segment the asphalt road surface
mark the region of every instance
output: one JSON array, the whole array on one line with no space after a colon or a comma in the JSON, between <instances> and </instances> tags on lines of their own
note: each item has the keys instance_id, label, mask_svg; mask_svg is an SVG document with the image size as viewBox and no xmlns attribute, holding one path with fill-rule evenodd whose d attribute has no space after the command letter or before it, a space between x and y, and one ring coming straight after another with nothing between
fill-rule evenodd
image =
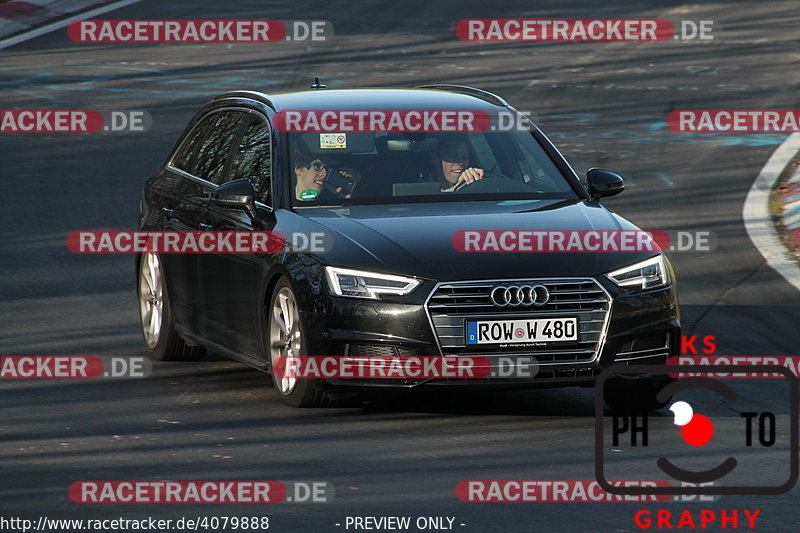
<instances>
[{"instance_id":1,"label":"asphalt road surface","mask_svg":"<svg viewBox=\"0 0 800 533\"><path fill-rule=\"evenodd\" d=\"M75 255L66 250L65 235L74 230L135 229L141 185L161 162L194 111L213 96L229 89L286 90L306 88L317 74L330 87L408 87L436 81L476 86L498 93L520 109L531 113L580 174L593 165L622 173L629 189L604 203L645 229L711 231L720 239L716 250L671 253L679 283L684 334L716 337L718 355L799 355L800 294L766 265L746 235L741 215L745 194L784 134L679 134L666 129L665 116L673 109L798 109L798 18L796 2L679 2L579 3L506 1L298 2L143 1L100 17L114 19L326 19L336 28L331 42L252 44L78 44L63 29L1 51L0 88L3 109L146 110L154 119L148 133L0 134L2 186L0 276L0 355L51 355L142 356L132 258L124 255ZM706 503L468 503L457 500L454 487L465 479L592 479L594 475L594 393L576 389L491 393L439 393L378 397L364 404L301 411L281 405L267 376L211 353L202 362L156 364L151 378L136 380L4 380L0 385L0 515L7 518L178 518L182 516L269 516L271 532L345 531L347 516L453 516L455 532L637 531L633 513L640 510L760 509L757 531L797 531L799 489L775 496L728 496ZM66 489L76 480L324 480L336 486L336 499L327 504L223 505L79 505L69 500ZM479 43L458 41L453 28L461 18L652 18L715 21L712 41L565 43ZM750 410L774 409L779 417L788 415L786 392L763 381L746 386L739 400ZM767 464L752 480L766 483L789 464L774 450L741 450L744 457ZM733 407L709 402L708 416L738 418Z\"/></svg>"}]
</instances>

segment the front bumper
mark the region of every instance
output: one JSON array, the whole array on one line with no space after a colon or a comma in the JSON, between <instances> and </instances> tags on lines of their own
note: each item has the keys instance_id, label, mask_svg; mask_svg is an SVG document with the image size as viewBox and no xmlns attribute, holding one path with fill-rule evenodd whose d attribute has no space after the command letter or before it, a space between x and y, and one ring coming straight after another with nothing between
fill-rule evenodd
<instances>
[{"instance_id":1,"label":"front bumper","mask_svg":"<svg viewBox=\"0 0 800 533\"><path fill-rule=\"evenodd\" d=\"M455 387L460 389L565 387L570 386L594 386L596 377L605 368L614 364L664 364L668 358L679 354L680 328L676 291L673 285L644 293L627 292L601 278L583 278L593 281L608 298L608 308L601 332L581 336L597 340L590 355L571 356L576 360L565 361L563 354L556 357L527 348L495 350L492 354L504 357L531 356L535 358L535 372L525 377L490 377L474 379L437 378L430 379L327 379L318 384L329 390L402 389L425 387ZM365 356L403 356L482 355L492 362L490 352L469 350L464 341L459 343L457 334L443 343L431 313L431 298L442 284L426 282L408 297L378 301L333 297L326 293L314 295L314 305L302 306L307 355L352 357ZM579 311L560 311L555 314L567 316L587 316ZM497 315L492 314L484 319L494 319ZM535 318L536 310L529 313Z\"/></svg>"}]
</instances>

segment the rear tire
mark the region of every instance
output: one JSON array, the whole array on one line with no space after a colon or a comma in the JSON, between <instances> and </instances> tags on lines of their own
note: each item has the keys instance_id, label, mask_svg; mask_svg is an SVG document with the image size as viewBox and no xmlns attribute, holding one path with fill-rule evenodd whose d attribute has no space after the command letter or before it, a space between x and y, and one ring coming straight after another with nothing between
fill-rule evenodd
<instances>
[{"instance_id":1,"label":"rear tire","mask_svg":"<svg viewBox=\"0 0 800 533\"><path fill-rule=\"evenodd\" d=\"M139 300L140 320L142 331L149 357L155 361L195 361L201 359L205 351L202 347L188 345L176 332L162 266L159 256L152 251L141 255L138 274L137 292Z\"/></svg>"},{"instance_id":2,"label":"rear tire","mask_svg":"<svg viewBox=\"0 0 800 533\"><path fill-rule=\"evenodd\" d=\"M329 403L328 395L317 387L315 380L282 375L280 371L288 357L305 356L304 330L296 300L291 286L286 278L281 278L275 286L268 308L268 325L266 329L267 350L270 358L272 379L276 392L283 403L293 407L317 407Z\"/></svg>"}]
</instances>

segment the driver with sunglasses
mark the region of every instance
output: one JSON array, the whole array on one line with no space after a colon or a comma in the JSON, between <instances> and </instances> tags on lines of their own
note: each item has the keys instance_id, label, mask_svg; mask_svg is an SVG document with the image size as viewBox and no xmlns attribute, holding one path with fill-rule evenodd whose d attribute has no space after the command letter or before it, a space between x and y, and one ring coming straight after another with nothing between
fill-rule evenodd
<instances>
[{"instance_id":1,"label":"driver with sunglasses","mask_svg":"<svg viewBox=\"0 0 800 533\"><path fill-rule=\"evenodd\" d=\"M298 201L312 201L316 200L329 201L336 201L342 197L335 195L324 188L326 177L330 163L317 156L300 151L296 151L294 157L294 172L296 177L295 196ZM349 173L339 170L345 177L352 177ZM336 191L337 195L343 191L340 186ZM348 194L343 197L349 199L352 195Z\"/></svg>"}]
</instances>

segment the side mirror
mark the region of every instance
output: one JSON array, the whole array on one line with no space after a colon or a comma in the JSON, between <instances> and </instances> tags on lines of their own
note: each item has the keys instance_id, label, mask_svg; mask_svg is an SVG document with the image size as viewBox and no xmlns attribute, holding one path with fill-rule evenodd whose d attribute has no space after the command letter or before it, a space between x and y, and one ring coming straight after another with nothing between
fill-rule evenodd
<instances>
[{"instance_id":1,"label":"side mirror","mask_svg":"<svg viewBox=\"0 0 800 533\"><path fill-rule=\"evenodd\" d=\"M618 194L624 190L624 180L620 175L606 170L596 168L592 168L587 171L585 178L591 197L596 198L609 197Z\"/></svg>"},{"instance_id":2,"label":"side mirror","mask_svg":"<svg viewBox=\"0 0 800 533\"><path fill-rule=\"evenodd\" d=\"M221 185L212 191L210 198L210 202L214 205L228 209L237 209L245 211L252 220L256 217L257 211L254 199L255 193L251 183L246 179L239 179Z\"/></svg>"}]
</instances>

